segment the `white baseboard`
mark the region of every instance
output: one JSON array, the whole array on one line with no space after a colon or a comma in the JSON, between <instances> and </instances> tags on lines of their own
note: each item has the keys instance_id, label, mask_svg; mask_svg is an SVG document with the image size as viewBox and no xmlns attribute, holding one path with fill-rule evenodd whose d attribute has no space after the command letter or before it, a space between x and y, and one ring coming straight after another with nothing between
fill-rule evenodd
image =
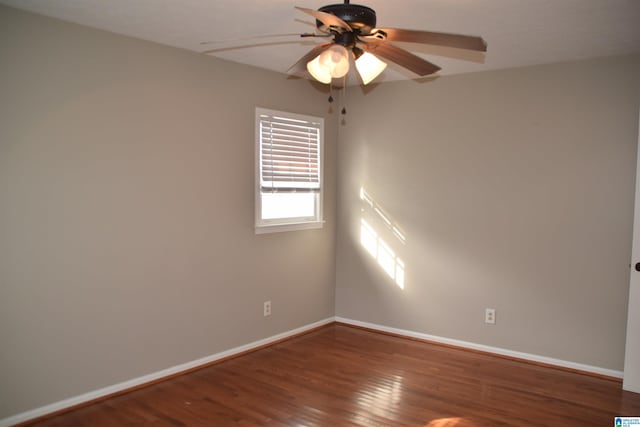
<instances>
[{"instance_id":1,"label":"white baseboard","mask_svg":"<svg viewBox=\"0 0 640 427\"><path fill-rule=\"evenodd\" d=\"M453 339L375 324L336 316L332 317L241 346L199 359L175 366L143 376L34 409L0 420L0 427L8 427L106 396L113 394L164 378L235 355L296 335L333 322L337 322L424 340L526 360L616 378L622 378L624 372L547 357Z\"/></svg>"},{"instance_id":2,"label":"white baseboard","mask_svg":"<svg viewBox=\"0 0 640 427\"><path fill-rule=\"evenodd\" d=\"M534 362L541 363L610 377L615 378L623 378L623 372L584 364L567 361L538 355L521 352L464 341L437 336L379 325L336 316L334 321L338 322L380 331L449 345L491 353Z\"/></svg>"},{"instance_id":3,"label":"white baseboard","mask_svg":"<svg viewBox=\"0 0 640 427\"><path fill-rule=\"evenodd\" d=\"M336 321L333 317L326 319L241 346L202 358L129 380L44 406L15 415L0 420L0 427L7 427L43 416L103 397L164 378L235 355L299 334Z\"/></svg>"}]
</instances>

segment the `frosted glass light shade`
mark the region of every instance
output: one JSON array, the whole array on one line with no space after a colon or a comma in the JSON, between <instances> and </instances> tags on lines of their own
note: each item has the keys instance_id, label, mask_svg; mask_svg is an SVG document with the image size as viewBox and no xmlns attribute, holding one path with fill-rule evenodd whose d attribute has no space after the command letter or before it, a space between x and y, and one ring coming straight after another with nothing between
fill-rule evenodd
<instances>
[{"instance_id":1,"label":"frosted glass light shade","mask_svg":"<svg viewBox=\"0 0 640 427\"><path fill-rule=\"evenodd\" d=\"M355 64L359 74L362 79L364 85L368 84L384 71L387 66L387 64L379 59L375 56L367 52L365 52L356 60Z\"/></svg>"},{"instance_id":2,"label":"frosted glass light shade","mask_svg":"<svg viewBox=\"0 0 640 427\"><path fill-rule=\"evenodd\" d=\"M327 84L331 82L332 78L330 71L325 67L320 64L320 55L315 58L307 63L307 69L312 76L317 80L322 83Z\"/></svg>"},{"instance_id":3,"label":"frosted glass light shade","mask_svg":"<svg viewBox=\"0 0 640 427\"><path fill-rule=\"evenodd\" d=\"M326 68L333 78L340 78L346 75L349 70L349 54L346 48L343 46L335 44L320 54L319 59L320 65Z\"/></svg>"}]
</instances>

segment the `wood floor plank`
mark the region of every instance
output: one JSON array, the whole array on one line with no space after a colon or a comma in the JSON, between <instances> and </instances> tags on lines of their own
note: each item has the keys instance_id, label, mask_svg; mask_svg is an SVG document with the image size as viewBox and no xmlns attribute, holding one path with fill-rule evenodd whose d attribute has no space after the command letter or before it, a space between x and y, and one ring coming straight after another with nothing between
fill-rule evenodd
<instances>
[{"instance_id":1,"label":"wood floor plank","mask_svg":"<svg viewBox=\"0 0 640 427\"><path fill-rule=\"evenodd\" d=\"M404 339L335 324L306 335L249 354L33 424L38 427L71 426L321 426L407 426L432 427L527 426L611 426L615 416L640 416L640 394L624 392L618 382L447 347Z\"/></svg>"}]
</instances>

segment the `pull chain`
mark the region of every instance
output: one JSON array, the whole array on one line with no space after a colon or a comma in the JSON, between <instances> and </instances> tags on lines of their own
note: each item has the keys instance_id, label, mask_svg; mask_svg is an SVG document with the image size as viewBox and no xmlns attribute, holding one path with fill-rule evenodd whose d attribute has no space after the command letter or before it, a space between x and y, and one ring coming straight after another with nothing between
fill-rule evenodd
<instances>
[{"instance_id":1,"label":"pull chain","mask_svg":"<svg viewBox=\"0 0 640 427\"><path fill-rule=\"evenodd\" d=\"M346 100L346 75L343 80L342 94L341 98L342 102L342 107L343 105L341 112L342 115L346 115L346 106L345 108ZM329 83L329 94L328 101L331 105L334 101L333 92L333 87L331 83Z\"/></svg>"},{"instance_id":2,"label":"pull chain","mask_svg":"<svg viewBox=\"0 0 640 427\"><path fill-rule=\"evenodd\" d=\"M344 115L347 113L345 105L346 105L346 74L343 79L342 103L343 107L341 111L341 114Z\"/></svg>"}]
</instances>

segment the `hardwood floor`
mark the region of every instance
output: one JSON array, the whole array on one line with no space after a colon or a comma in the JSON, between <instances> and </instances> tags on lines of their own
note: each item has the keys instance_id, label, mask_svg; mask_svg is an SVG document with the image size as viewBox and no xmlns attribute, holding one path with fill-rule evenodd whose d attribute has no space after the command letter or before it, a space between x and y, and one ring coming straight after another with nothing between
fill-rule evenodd
<instances>
[{"instance_id":1,"label":"hardwood floor","mask_svg":"<svg viewBox=\"0 0 640 427\"><path fill-rule=\"evenodd\" d=\"M317 331L244 356L86 407L32 425L40 427L67 426L416 426L424 427L512 426L613 426L615 415L640 416L640 394L623 392L617 382L456 349L373 333L341 325L331 325Z\"/></svg>"}]
</instances>

